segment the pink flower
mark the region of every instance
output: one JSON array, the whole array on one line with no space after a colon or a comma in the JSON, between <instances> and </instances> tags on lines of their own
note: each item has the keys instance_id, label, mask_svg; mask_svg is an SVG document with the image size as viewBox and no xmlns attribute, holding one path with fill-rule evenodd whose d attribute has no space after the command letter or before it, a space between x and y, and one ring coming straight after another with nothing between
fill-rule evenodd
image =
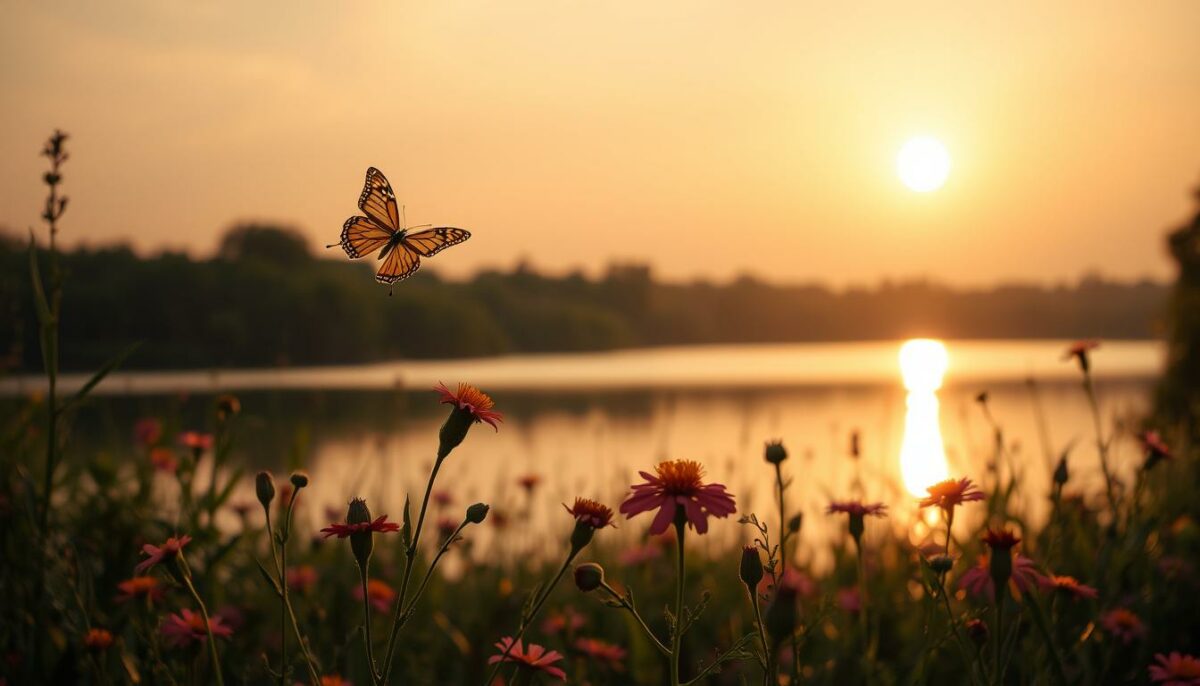
<instances>
[{"instance_id":1,"label":"pink flower","mask_svg":"<svg viewBox=\"0 0 1200 686\"><path fill-rule=\"evenodd\" d=\"M962 503L984 499L984 494L976 488L969 478L963 478L959 480L950 479L931 486L926 489L929 495L921 500L919 504L921 508L936 506L948 512Z\"/></svg>"},{"instance_id":2,"label":"pink flower","mask_svg":"<svg viewBox=\"0 0 1200 686\"><path fill-rule=\"evenodd\" d=\"M613 514L612 509L596 501L585 498L576 497L572 507L563 506L577 521L585 524L594 529L600 529L611 525Z\"/></svg>"},{"instance_id":3,"label":"pink flower","mask_svg":"<svg viewBox=\"0 0 1200 686\"><path fill-rule=\"evenodd\" d=\"M862 517L867 516L886 517L887 506L882 503L865 504L860 501L834 501L827 507L827 514L845 513L854 516Z\"/></svg>"},{"instance_id":4,"label":"pink flower","mask_svg":"<svg viewBox=\"0 0 1200 686\"><path fill-rule=\"evenodd\" d=\"M134 424L133 429L135 441L140 445L147 447L154 445L161 439L163 432L162 422L156 418L150 417L145 417L137 420Z\"/></svg>"},{"instance_id":5,"label":"pink flower","mask_svg":"<svg viewBox=\"0 0 1200 686\"><path fill-rule=\"evenodd\" d=\"M1098 591L1094 588L1078 582L1074 577L1066 576L1049 575L1039 578L1038 583L1043 590L1060 592L1075 598L1081 598L1094 599L1098 597Z\"/></svg>"},{"instance_id":6,"label":"pink flower","mask_svg":"<svg viewBox=\"0 0 1200 686\"><path fill-rule=\"evenodd\" d=\"M367 585L367 589L366 593L371 604L377 611L386 613L391 607L392 603L396 597L396 593L389 584L381 580L375 579L370 579ZM354 595L355 599L361 602L364 598L361 584L354 587Z\"/></svg>"},{"instance_id":7,"label":"pink flower","mask_svg":"<svg viewBox=\"0 0 1200 686\"><path fill-rule=\"evenodd\" d=\"M1145 634L1146 628L1138 616L1130 610L1123 608L1114 608L1104 614L1101 618L1101 624L1108 633L1126 645Z\"/></svg>"},{"instance_id":8,"label":"pink flower","mask_svg":"<svg viewBox=\"0 0 1200 686\"><path fill-rule=\"evenodd\" d=\"M596 662L602 663L612 670L619 672L624 670L624 661L626 657L626 651L619 646L594 638L581 638L574 642L575 649L585 656Z\"/></svg>"},{"instance_id":9,"label":"pink flower","mask_svg":"<svg viewBox=\"0 0 1200 686\"><path fill-rule=\"evenodd\" d=\"M860 591L855 587L841 588L837 592L837 603L840 609L846 612L853 614L858 613L862 607Z\"/></svg>"},{"instance_id":10,"label":"pink flower","mask_svg":"<svg viewBox=\"0 0 1200 686\"><path fill-rule=\"evenodd\" d=\"M817 587L813 579L803 572L790 567L784 572L778 580L779 587L796 596L803 598L812 597L817 591ZM774 588L775 582L770 575L766 575L759 584L756 592L765 595Z\"/></svg>"},{"instance_id":11,"label":"pink flower","mask_svg":"<svg viewBox=\"0 0 1200 686\"><path fill-rule=\"evenodd\" d=\"M1173 457L1170 447L1166 443L1158 432L1153 430L1149 430L1139 434L1139 439L1147 456L1144 465L1147 470L1156 465L1159 461L1168 460Z\"/></svg>"},{"instance_id":12,"label":"pink flower","mask_svg":"<svg viewBox=\"0 0 1200 686\"><path fill-rule=\"evenodd\" d=\"M661 546L651 541L642 544L627 548L623 550L619 553L618 560L622 566L633 567L639 566L662 556L662 551Z\"/></svg>"},{"instance_id":13,"label":"pink flower","mask_svg":"<svg viewBox=\"0 0 1200 686\"><path fill-rule=\"evenodd\" d=\"M180 613L168 615L161 630L168 643L174 646L183 646L195 642L201 642L207 640L207 635L203 616L188 609L182 609ZM208 625L214 637L226 638L232 635L232 629L224 624L220 617L212 617Z\"/></svg>"},{"instance_id":14,"label":"pink flower","mask_svg":"<svg viewBox=\"0 0 1200 686\"><path fill-rule=\"evenodd\" d=\"M186 431L179 434L178 439L180 444L192 450L198 455L204 451L212 448L214 440L212 434L193 431Z\"/></svg>"},{"instance_id":15,"label":"pink flower","mask_svg":"<svg viewBox=\"0 0 1200 686\"><path fill-rule=\"evenodd\" d=\"M143 551L148 557L135 567L135 574L141 574L160 563L172 561L181 553L183 547L192 540L190 536L185 535L180 537L169 537L161 547L148 544L143 545Z\"/></svg>"},{"instance_id":16,"label":"pink flower","mask_svg":"<svg viewBox=\"0 0 1200 686\"><path fill-rule=\"evenodd\" d=\"M400 525L393 522L387 522L387 515L382 515L372 521L355 524L339 523L333 523L321 530L325 539L335 535L340 539L348 537L356 533L363 532L384 533L400 531Z\"/></svg>"},{"instance_id":17,"label":"pink flower","mask_svg":"<svg viewBox=\"0 0 1200 686\"><path fill-rule=\"evenodd\" d=\"M442 490L434 491L431 497L437 507L446 507L452 504L454 500L453 496L450 492Z\"/></svg>"},{"instance_id":18,"label":"pink flower","mask_svg":"<svg viewBox=\"0 0 1200 686\"><path fill-rule=\"evenodd\" d=\"M544 633L553 634L576 631L584 626L585 618L571 607L566 607L559 611L552 611L542 623L541 628Z\"/></svg>"},{"instance_id":19,"label":"pink flower","mask_svg":"<svg viewBox=\"0 0 1200 686\"><path fill-rule=\"evenodd\" d=\"M441 395L440 403L445 404L453 404L457 409L467 412L476 423L485 422L498 431L498 423L503 421L503 414L494 410L494 402L487 394L468 384L460 383L456 392L452 392L440 381L434 389Z\"/></svg>"},{"instance_id":20,"label":"pink flower","mask_svg":"<svg viewBox=\"0 0 1200 686\"><path fill-rule=\"evenodd\" d=\"M989 562L987 556L980 556L975 567L962 574L958 586L974 596L991 598L995 595L994 583L991 577ZM1043 576L1031 559L1018 554L1014 556L1010 586L1017 593L1028 593L1041 584L1040 580Z\"/></svg>"},{"instance_id":21,"label":"pink flower","mask_svg":"<svg viewBox=\"0 0 1200 686\"><path fill-rule=\"evenodd\" d=\"M289 588L298 592L303 593L309 592L316 584L318 577L316 570L312 565L300 565L300 566L288 568L286 576L287 582Z\"/></svg>"},{"instance_id":22,"label":"pink flower","mask_svg":"<svg viewBox=\"0 0 1200 686\"><path fill-rule=\"evenodd\" d=\"M657 508L658 512L650 528L650 534L662 534L674 520L677 509L682 512L688 524L700 535L708 531L708 515L723 518L736 511L733 497L722 484L706 484L702 483L703 469L698 462L690 460L673 460L660 463L655 469L655 476L643 471L639 473L646 483L632 485L632 494L620 505L620 512L628 518Z\"/></svg>"},{"instance_id":23,"label":"pink flower","mask_svg":"<svg viewBox=\"0 0 1200 686\"><path fill-rule=\"evenodd\" d=\"M1168 655L1156 654L1155 659L1158 664L1149 666L1149 674L1152 681L1167 686L1200 686L1200 659L1190 655L1185 655L1178 652L1172 652Z\"/></svg>"},{"instance_id":24,"label":"pink flower","mask_svg":"<svg viewBox=\"0 0 1200 686\"><path fill-rule=\"evenodd\" d=\"M527 651L523 648L521 640L514 641L511 637L504 637L494 645L500 650L500 654L491 656L487 663L512 662L517 664L519 669L544 672L551 677L565 681L566 675L562 669L552 664L559 661L564 657L560 653L552 650L548 651L542 646L530 643Z\"/></svg>"}]
</instances>

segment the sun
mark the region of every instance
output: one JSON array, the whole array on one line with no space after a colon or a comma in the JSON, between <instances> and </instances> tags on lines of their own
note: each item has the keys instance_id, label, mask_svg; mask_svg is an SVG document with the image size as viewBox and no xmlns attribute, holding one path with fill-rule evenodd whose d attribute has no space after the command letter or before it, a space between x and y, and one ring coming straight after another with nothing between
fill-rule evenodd
<instances>
[{"instance_id":1,"label":"sun","mask_svg":"<svg viewBox=\"0 0 1200 686\"><path fill-rule=\"evenodd\" d=\"M948 178L951 165L949 153L941 142L931 136L920 136L909 139L902 147L896 157L896 167L899 178L912 191L926 193L934 191L942 187Z\"/></svg>"}]
</instances>

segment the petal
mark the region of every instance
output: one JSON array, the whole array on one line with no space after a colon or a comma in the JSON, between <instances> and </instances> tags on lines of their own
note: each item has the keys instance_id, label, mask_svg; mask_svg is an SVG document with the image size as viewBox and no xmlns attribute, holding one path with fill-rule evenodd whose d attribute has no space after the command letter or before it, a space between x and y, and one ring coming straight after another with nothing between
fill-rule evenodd
<instances>
[{"instance_id":1,"label":"petal","mask_svg":"<svg viewBox=\"0 0 1200 686\"><path fill-rule=\"evenodd\" d=\"M702 507L699 503L689 499L683 502L688 520L693 526L698 534L705 534L708 529L707 518Z\"/></svg>"},{"instance_id":2,"label":"petal","mask_svg":"<svg viewBox=\"0 0 1200 686\"><path fill-rule=\"evenodd\" d=\"M673 519L675 511L675 503L669 501L663 503L660 508L658 513L653 521L649 531L654 535L660 534L666 531Z\"/></svg>"}]
</instances>

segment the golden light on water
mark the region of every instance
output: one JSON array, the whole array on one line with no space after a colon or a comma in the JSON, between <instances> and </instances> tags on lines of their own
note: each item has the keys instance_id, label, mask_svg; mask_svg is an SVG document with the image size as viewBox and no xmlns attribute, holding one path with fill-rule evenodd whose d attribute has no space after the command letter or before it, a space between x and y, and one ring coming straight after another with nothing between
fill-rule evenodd
<instances>
[{"instance_id":1,"label":"golden light on water","mask_svg":"<svg viewBox=\"0 0 1200 686\"><path fill-rule=\"evenodd\" d=\"M904 343L899 350L899 364L905 387L908 391L904 435L900 453L901 476L906 489L914 496L923 496L928 486L948 478L949 472L939 422L939 402L935 391L941 387L943 377L949 365L949 357L945 347L940 341L928 339L913 339Z\"/></svg>"}]
</instances>

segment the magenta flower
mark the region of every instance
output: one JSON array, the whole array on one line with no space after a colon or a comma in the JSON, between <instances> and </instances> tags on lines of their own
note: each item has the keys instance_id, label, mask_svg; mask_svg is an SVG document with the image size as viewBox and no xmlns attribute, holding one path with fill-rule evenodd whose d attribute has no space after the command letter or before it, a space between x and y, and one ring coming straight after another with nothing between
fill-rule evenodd
<instances>
[{"instance_id":1,"label":"magenta flower","mask_svg":"<svg viewBox=\"0 0 1200 686\"><path fill-rule=\"evenodd\" d=\"M161 421L156 418L150 417L146 417L137 420L134 424L133 429L135 441L140 445L147 447L151 446L157 443L162 437L163 429Z\"/></svg>"},{"instance_id":2,"label":"magenta flower","mask_svg":"<svg viewBox=\"0 0 1200 686\"><path fill-rule=\"evenodd\" d=\"M340 539L348 537L356 533L364 532L383 533L396 532L400 530L400 525L393 522L387 522L387 515L382 515L374 520L355 524L341 523L333 523L319 531L324 534L324 539L335 535Z\"/></svg>"},{"instance_id":3,"label":"magenta flower","mask_svg":"<svg viewBox=\"0 0 1200 686\"><path fill-rule=\"evenodd\" d=\"M1145 625L1137 615L1128 609L1119 607L1106 612L1101 618L1101 625L1110 635L1127 645L1145 634L1146 630Z\"/></svg>"},{"instance_id":4,"label":"magenta flower","mask_svg":"<svg viewBox=\"0 0 1200 686\"><path fill-rule=\"evenodd\" d=\"M576 497L572 507L563 506L577 521L585 524L594 529L600 529L611 525L613 513L609 507L591 499Z\"/></svg>"},{"instance_id":5,"label":"magenta flower","mask_svg":"<svg viewBox=\"0 0 1200 686\"><path fill-rule=\"evenodd\" d=\"M991 577L989 559L985 556L980 556L976 566L964 573L959 580L959 586L973 596L990 598L994 597L995 585ZM1043 576L1031 559L1018 554L1014 556L1010 587L1017 593L1028 593L1040 585L1040 580Z\"/></svg>"},{"instance_id":6,"label":"magenta flower","mask_svg":"<svg viewBox=\"0 0 1200 686\"><path fill-rule=\"evenodd\" d=\"M519 669L544 672L551 677L565 681L566 675L562 669L552 664L563 659L561 654L554 650L547 651L543 646L530 643L526 651L519 639L514 642L513 638L505 636L495 644L501 653L489 657L488 664L495 664L501 662L512 662L517 664Z\"/></svg>"},{"instance_id":7,"label":"magenta flower","mask_svg":"<svg viewBox=\"0 0 1200 686\"><path fill-rule=\"evenodd\" d=\"M688 524L699 534L707 533L709 516L723 518L737 511L733 497L722 484L706 484L702 483L703 469L698 462L690 460L673 460L660 463L655 469L655 476L643 471L639 473L646 483L632 485L632 493L620 506L620 512L628 518L657 508L658 512L650 528L650 534L662 534L674 520L677 510L682 511Z\"/></svg>"},{"instance_id":8,"label":"magenta flower","mask_svg":"<svg viewBox=\"0 0 1200 686\"><path fill-rule=\"evenodd\" d=\"M195 642L206 641L207 633L203 616L188 609L182 609L180 613L168 615L161 630L168 643L174 646L183 646ZM208 625L214 637L228 638L234 632L231 628L225 625L220 617L212 617Z\"/></svg>"},{"instance_id":9,"label":"magenta flower","mask_svg":"<svg viewBox=\"0 0 1200 686\"><path fill-rule=\"evenodd\" d=\"M886 517L887 506L882 503L865 504L860 501L834 501L827 507L827 514L845 513L850 515L860 517L869 516Z\"/></svg>"},{"instance_id":10,"label":"magenta flower","mask_svg":"<svg viewBox=\"0 0 1200 686\"><path fill-rule=\"evenodd\" d=\"M624 670L624 662L627 654L625 649L617 645L593 638L580 638L574 642L574 647L577 651L591 660L605 665L613 671L619 672Z\"/></svg>"},{"instance_id":11,"label":"magenta flower","mask_svg":"<svg viewBox=\"0 0 1200 686\"><path fill-rule=\"evenodd\" d=\"M1160 653L1155 655L1155 659L1158 664L1150 666L1148 671L1152 681L1167 686L1200 686L1200 659L1174 651L1167 655Z\"/></svg>"},{"instance_id":12,"label":"magenta flower","mask_svg":"<svg viewBox=\"0 0 1200 686\"><path fill-rule=\"evenodd\" d=\"M183 547L192 540L190 536L185 535L180 537L170 537L160 547L149 544L143 545L143 551L148 557L135 567L135 573L140 575L156 565L173 560L181 553Z\"/></svg>"},{"instance_id":13,"label":"magenta flower","mask_svg":"<svg viewBox=\"0 0 1200 686\"><path fill-rule=\"evenodd\" d=\"M1098 591L1093 587L1082 584L1072 576L1047 575L1039 578L1038 583L1043 590L1059 592L1077 599L1081 598L1094 599L1098 597Z\"/></svg>"}]
</instances>

